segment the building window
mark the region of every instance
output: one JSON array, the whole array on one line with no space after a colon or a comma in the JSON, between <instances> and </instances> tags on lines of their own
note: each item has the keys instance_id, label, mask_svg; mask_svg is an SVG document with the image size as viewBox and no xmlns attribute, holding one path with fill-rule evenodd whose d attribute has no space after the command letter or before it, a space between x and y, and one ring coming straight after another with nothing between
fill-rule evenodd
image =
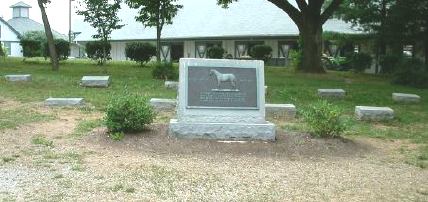
<instances>
[{"instance_id":1,"label":"building window","mask_svg":"<svg viewBox=\"0 0 428 202\"><path fill-rule=\"evenodd\" d=\"M250 58L249 53L252 47L256 45L262 45L265 43L262 41L237 41L235 44L235 57L238 58Z\"/></svg>"},{"instance_id":2,"label":"building window","mask_svg":"<svg viewBox=\"0 0 428 202\"><path fill-rule=\"evenodd\" d=\"M206 58L207 56L207 50L212 47L222 47L222 42L220 41L204 41L200 42L196 42L195 45L195 57L198 58Z\"/></svg>"},{"instance_id":3,"label":"building window","mask_svg":"<svg viewBox=\"0 0 428 202\"><path fill-rule=\"evenodd\" d=\"M164 61L168 61L168 60L170 53L170 46L165 44L163 45L162 45L160 50L163 62Z\"/></svg>"},{"instance_id":4,"label":"building window","mask_svg":"<svg viewBox=\"0 0 428 202\"><path fill-rule=\"evenodd\" d=\"M403 55L406 57L413 57L414 53L414 46L412 45L407 45L403 46Z\"/></svg>"}]
</instances>

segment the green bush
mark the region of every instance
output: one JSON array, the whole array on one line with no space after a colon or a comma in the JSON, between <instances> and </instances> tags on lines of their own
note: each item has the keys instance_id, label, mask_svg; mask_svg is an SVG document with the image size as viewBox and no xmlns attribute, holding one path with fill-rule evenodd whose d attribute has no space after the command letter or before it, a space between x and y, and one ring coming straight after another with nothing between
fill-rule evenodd
<instances>
[{"instance_id":1,"label":"green bush","mask_svg":"<svg viewBox=\"0 0 428 202\"><path fill-rule=\"evenodd\" d=\"M353 53L349 58L349 64L350 68L358 72L364 72L365 70L370 68L372 63L372 58L369 54L363 53Z\"/></svg>"},{"instance_id":2,"label":"green bush","mask_svg":"<svg viewBox=\"0 0 428 202\"><path fill-rule=\"evenodd\" d=\"M21 39L20 42L21 47L22 45L23 56L26 57L38 57L42 56L42 49L41 42L37 40L31 39Z\"/></svg>"},{"instance_id":3,"label":"green bush","mask_svg":"<svg viewBox=\"0 0 428 202\"><path fill-rule=\"evenodd\" d=\"M67 60L70 54L70 45L68 41L61 39L55 39L54 42L57 55L60 61L61 60ZM47 41L44 44L44 56L46 57L50 56L49 49Z\"/></svg>"},{"instance_id":4,"label":"green bush","mask_svg":"<svg viewBox=\"0 0 428 202\"><path fill-rule=\"evenodd\" d=\"M6 53L4 52L6 52L3 48L2 44L0 44L0 56L2 57L6 56Z\"/></svg>"},{"instance_id":5,"label":"green bush","mask_svg":"<svg viewBox=\"0 0 428 202\"><path fill-rule=\"evenodd\" d=\"M152 123L155 116L154 110L148 101L146 97L140 95L136 95L125 93L124 95L114 96L109 102L106 112L106 117L105 119L107 128L108 128L110 133L113 134L120 132L138 132L144 130L147 125Z\"/></svg>"},{"instance_id":6,"label":"green bush","mask_svg":"<svg viewBox=\"0 0 428 202\"><path fill-rule=\"evenodd\" d=\"M168 80L177 80L178 78L178 72L176 68L175 69L172 63L158 62L159 63L155 63L152 73L153 78L157 79Z\"/></svg>"},{"instance_id":7,"label":"green bush","mask_svg":"<svg viewBox=\"0 0 428 202\"><path fill-rule=\"evenodd\" d=\"M421 61L417 59L403 59L399 64L397 68L397 69L393 75L393 79L392 82L396 84L405 85L420 88L428 88L428 67Z\"/></svg>"},{"instance_id":8,"label":"green bush","mask_svg":"<svg viewBox=\"0 0 428 202\"><path fill-rule=\"evenodd\" d=\"M394 73L397 69L403 57L402 56L390 55L385 55L387 56L383 56L380 60L381 71L379 72L382 74L390 74Z\"/></svg>"},{"instance_id":9,"label":"green bush","mask_svg":"<svg viewBox=\"0 0 428 202\"><path fill-rule=\"evenodd\" d=\"M126 46L125 51L126 57L127 57L134 61L139 62L141 66L150 61L151 58L156 55L156 47L149 43L146 43L134 42L132 43L127 43Z\"/></svg>"},{"instance_id":10,"label":"green bush","mask_svg":"<svg viewBox=\"0 0 428 202\"><path fill-rule=\"evenodd\" d=\"M260 60L262 60L266 62L268 60L272 57L271 52L272 54L272 49L270 46L264 45L256 45L252 47L249 53L249 55L253 58Z\"/></svg>"},{"instance_id":11,"label":"green bush","mask_svg":"<svg viewBox=\"0 0 428 202\"><path fill-rule=\"evenodd\" d=\"M207 56L208 58L217 59L222 59L225 52L225 50L221 47L211 47L207 49Z\"/></svg>"},{"instance_id":12,"label":"green bush","mask_svg":"<svg viewBox=\"0 0 428 202\"><path fill-rule=\"evenodd\" d=\"M103 62L103 60L110 60L111 58L110 54L111 48L111 44L108 42L96 41L92 41L94 42L89 42L85 44L86 52L88 57L94 60L98 60L98 64L102 64ZM104 48L105 50L106 55L103 54Z\"/></svg>"},{"instance_id":13,"label":"green bush","mask_svg":"<svg viewBox=\"0 0 428 202\"><path fill-rule=\"evenodd\" d=\"M290 50L289 55L290 60L289 65L292 68L297 70L298 69L300 64L301 64L302 59L302 55L301 51L295 50Z\"/></svg>"},{"instance_id":14,"label":"green bush","mask_svg":"<svg viewBox=\"0 0 428 202\"><path fill-rule=\"evenodd\" d=\"M336 105L331 104L324 100L311 104L307 109L303 111L303 115L306 122L312 130L313 134L318 137L339 137L346 129L346 124L342 121L341 116L342 112Z\"/></svg>"}]
</instances>

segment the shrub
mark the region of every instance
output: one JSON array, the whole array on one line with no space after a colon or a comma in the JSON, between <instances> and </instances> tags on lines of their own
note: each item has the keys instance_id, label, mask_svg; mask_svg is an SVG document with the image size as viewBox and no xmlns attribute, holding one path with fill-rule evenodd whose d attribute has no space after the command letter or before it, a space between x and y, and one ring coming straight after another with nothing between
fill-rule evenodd
<instances>
[{"instance_id":1,"label":"shrub","mask_svg":"<svg viewBox=\"0 0 428 202\"><path fill-rule=\"evenodd\" d=\"M157 79L170 80L174 80L178 79L178 72L176 68L175 69L172 63L159 62L157 63L156 63L152 71L152 74L153 78Z\"/></svg>"},{"instance_id":2,"label":"shrub","mask_svg":"<svg viewBox=\"0 0 428 202\"><path fill-rule=\"evenodd\" d=\"M0 46L0 56L2 57L6 56L6 52L3 47L1 43Z\"/></svg>"},{"instance_id":3,"label":"shrub","mask_svg":"<svg viewBox=\"0 0 428 202\"><path fill-rule=\"evenodd\" d=\"M301 63L302 59L302 55L301 51L294 50L290 50L289 55L290 60L289 62L289 66L292 68L297 70L299 67Z\"/></svg>"},{"instance_id":4,"label":"shrub","mask_svg":"<svg viewBox=\"0 0 428 202\"><path fill-rule=\"evenodd\" d=\"M68 41L61 39L55 39L54 42L57 55L59 60L67 60L69 55L70 55L70 45ZM47 57L50 55L47 40L44 44L44 56Z\"/></svg>"},{"instance_id":5,"label":"shrub","mask_svg":"<svg viewBox=\"0 0 428 202\"><path fill-rule=\"evenodd\" d=\"M21 39L20 42L21 47L22 45L23 56L26 57L38 57L42 56L42 49L41 42L33 39Z\"/></svg>"},{"instance_id":6,"label":"shrub","mask_svg":"<svg viewBox=\"0 0 428 202\"><path fill-rule=\"evenodd\" d=\"M398 64L397 69L393 75L393 78L392 82L396 84L405 85L420 88L428 88L428 72L427 68L423 63L423 62L417 59L404 59Z\"/></svg>"},{"instance_id":7,"label":"shrub","mask_svg":"<svg viewBox=\"0 0 428 202\"><path fill-rule=\"evenodd\" d=\"M217 59L222 59L225 52L225 50L221 47L211 47L207 49L207 56L208 58Z\"/></svg>"},{"instance_id":8,"label":"shrub","mask_svg":"<svg viewBox=\"0 0 428 202\"><path fill-rule=\"evenodd\" d=\"M349 60L349 64L350 68L358 72L364 72L365 70L370 68L372 63L372 58L369 54L363 53L354 53L348 58Z\"/></svg>"},{"instance_id":9,"label":"shrub","mask_svg":"<svg viewBox=\"0 0 428 202\"><path fill-rule=\"evenodd\" d=\"M127 43L126 46L125 51L126 57L127 57L134 61L139 62L141 66L142 66L149 61L152 57L156 55L156 47L149 43L146 43L135 42L131 43Z\"/></svg>"},{"instance_id":10,"label":"shrub","mask_svg":"<svg viewBox=\"0 0 428 202\"><path fill-rule=\"evenodd\" d=\"M309 106L303 113L304 118L307 123L312 130L314 135L320 137L339 137L342 132L346 130L346 125L341 119L341 110L336 106L327 102L327 101L323 100L315 103Z\"/></svg>"},{"instance_id":11,"label":"shrub","mask_svg":"<svg viewBox=\"0 0 428 202\"><path fill-rule=\"evenodd\" d=\"M252 47L249 53L250 56L256 59L265 61L265 62L271 58L272 48L270 46L264 45L256 45Z\"/></svg>"},{"instance_id":12,"label":"shrub","mask_svg":"<svg viewBox=\"0 0 428 202\"><path fill-rule=\"evenodd\" d=\"M395 72L399 65L402 59L402 56L392 55L385 55L387 56L383 56L380 60L381 71L379 72L382 74L391 74Z\"/></svg>"},{"instance_id":13,"label":"shrub","mask_svg":"<svg viewBox=\"0 0 428 202\"><path fill-rule=\"evenodd\" d=\"M154 111L147 98L143 96L130 94L126 92L124 95L114 96L109 102L106 112L106 117L105 119L107 127L112 135L119 132L136 132L144 130L147 125L152 123L155 116Z\"/></svg>"},{"instance_id":14,"label":"shrub","mask_svg":"<svg viewBox=\"0 0 428 202\"><path fill-rule=\"evenodd\" d=\"M111 59L110 54L111 48L111 44L108 42L96 41L92 41L94 42L89 42L85 44L86 52L88 57L94 60L98 60L98 64L100 64L102 65L105 60L109 60ZM105 49L106 55L103 54L104 49Z\"/></svg>"}]
</instances>

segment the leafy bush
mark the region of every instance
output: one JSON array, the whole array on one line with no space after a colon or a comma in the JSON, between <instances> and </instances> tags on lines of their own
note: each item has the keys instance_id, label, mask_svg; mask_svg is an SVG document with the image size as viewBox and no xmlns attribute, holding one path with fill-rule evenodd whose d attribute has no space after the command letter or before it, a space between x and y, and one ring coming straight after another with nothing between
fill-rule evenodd
<instances>
[{"instance_id":1,"label":"leafy bush","mask_svg":"<svg viewBox=\"0 0 428 202\"><path fill-rule=\"evenodd\" d=\"M249 54L251 57L256 59L265 61L265 62L272 57L271 52L272 54L272 49L270 46L264 45L256 45L252 47L249 53Z\"/></svg>"},{"instance_id":2,"label":"leafy bush","mask_svg":"<svg viewBox=\"0 0 428 202\"><path fill-rule=\"evenodd\" d=\"M346 124L342 121L341 116L341 110L335 105L331 104L324 100L315 103L309 106L303 113L304 118L307 123L312 130L314 135L320 137L339 137L342 132L346 130Z\"/></svg>"},{"instance_id":3,"label":"leafy bush","mask_svg":"<svg viewBox=\"0 0 428 202\"><path fill-rule=\"evenodd\" d=\"M141 66L142 66L149 61L152 57L156 55L156 47L149 43L146 43L135 42L131 43L127 43L126 46L125 51L126 57L127 57L134 61L139 62Z\"/></svg>"},{"instance_id":4,"label":"leafy bush","mask_svg":"<svg viewBox=\"0 0 428 202\"><path fill-rule=\"evenodd\" d=\"M97 41L92 41L94 42L89 42L85 44L86 52L88 57L94 60L98 60L98 64L103 64L104 60L110 60L111 58L110 54L111 48L111 44L107 42ZM106 55L103 54L104 50L105 50Z\"/></svg>"},{"instance_id":5,"label":"leafy bush","mask_svg":"<svg viewBox=\"0 0 428 202\"><path fill-rule=\"evenodd\" d=\"M221 47L211 47L207 49L207 56L208 58L217 59L222 59L225 52L225 50Z\"/></svg>"},{"instance_id":6,"label":"leafy bush","mask_svg":"<svg viewBox=\"0 0 428 202\"><path fill-rule=\"evenodd\" d=\"M121 141L124 137L126 135L122 132L113 132L115 133L111 133L109 136L112 140L119 141Z\"/></svg>"},{"instance_id":7,"label":"leafy bush","mask_svg":"<svg viewBox=\"0 0 428 202\"><path fill-rule=\"evenodd\" d=\"M33 39L21 39L20 42L21 47L22 45L23 56L26 57L38 57L42 56L42 49L41 42Z\"/></svg>"},{"instance_id":8,"label":"leafy bush","mask_svg":"<svg viewBox=\"0 0 428 202\"><path fill-rule=\"evenodd\" d=\"M381 71L379 72L382 74L391 74L395 72L399 65L402 59L402 56L392 55L385 55L387 56L383 56L380 60Z\"/></svg>"},{"instance_id":9,"label":"leafy bush","mask_svg":"<svg viewBox=\"0 0 428 202\"><path fill-rule=\"evenodd\" d=\"M396 71L393 75L393 79L392 82L396 84L405 85L420 88L428 88L428 71L427 66L423 64L423 62L417 59L403 59L399 64Z\"/></svg>"},{"instance_id":10,"label":"leafy bush","mask_svg":"<svg viewBox=\"0 0 428 202\"><path fill-rule=\"evenodd\" d=\"M365 70L370 68L372 63L372 58L369 54L363 53L355 53L349 57L349 64L350 68L358 72L364 72Z\"/></svg>"},{"instance_id":11,"label":"leafy bush","mask_svg":"<svg viewBox=\"0 0 428 202\"><path fill-rule=\"evenodd\" d=\"M57 55L60 61L61 60L67 60L69 55L70 55L70 45L68 41L61 39L55 39L54 42ZM47 40L44 44L44 56L47 57L50 55Z\"/></svg>"},{"instance_id":12,"label":"leafy bush","mask_svg":"<svg viewBox=\"0 0 428 202\"><path fill-rule=\"evenodd\" d=\"M0 44L0 56L2 57L6 56L6 52L3 48L2 44Z\"/></svg>"},{"instance_id":13,"label":"leafy bush","mask_svg":"<svg viewBox=\"0 0 428 202\"><path fill-rule=\"evenodd\" d=\"M290 67L294 69L298 69L298 68L301 63L302 59L302 55L301 51L294 50L290 50L289 55L290 60L289 65Z\"/></svg>"},{"instance_id":14,"label":"leafy bush","mask_svg":"<svg viewBox=\"0 0 428 202\"><path fill-rule=\"evenodd\" d=\"M157 79L170 80L174 80L178 79L178 72L176 68L175 69L172 63L158 62L160 63L156 63L152 71L152 74L153 78Z\"/></svg>"},{"instance_id":15,"label":"leafy bush","mask_svg":"<svg viewBox=\"0 0 428 202\"><path fill-rule=\"evenodd\" d=\"M106 112L106 117L105 119L107 127L112 134L119 132L136 132L144 130L147 125L152 123L155 116L154 111L147 98L143 96L130 94L126 92L124 95L118 96L114 96L109 102Z\"/></svg>"}]
</instances>

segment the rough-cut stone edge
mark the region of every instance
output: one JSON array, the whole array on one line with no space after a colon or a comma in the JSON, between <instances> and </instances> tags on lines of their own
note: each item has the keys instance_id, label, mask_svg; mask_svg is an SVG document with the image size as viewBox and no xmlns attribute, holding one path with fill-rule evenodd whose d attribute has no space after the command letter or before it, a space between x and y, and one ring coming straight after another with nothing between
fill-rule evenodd
<instances>
[{"instance_id":1,"label":"rough-cut stone edge","mask_svg":"<svg viewBox=\"0 0 428 202\"><path fill-rule=\"evenodd\" d=\"M26 81L32 81L32 75L30 74L24 74L22 75L6 75L4 76L6 80L11 82Z\"/></svg>"},{"instance_id":2,"label":"rough-cut stone edge","mask_svg":"<svg viewBox=\"0 0 428 202\"><path fill-rule=\"evenodd\" d=\"M84 98L49 98L45 100L45 105L48 106L81 106L85 105L85 103Z\"/></svg>"},{"instance_id":3,"label":"rough-cut stone edge","mask_svg":"<svg viewBox=\"0 0 428 202\"><path fill-rule=\"evenodd\" d=\"M276 118L295 118L297 110L294 104L265 104L265 108L266 114L267 117Z\"/></svg>"},{"instance_id":4,"label":"rough-cut stone edge","mask_svg":"<svg viewBox=\"0 0 428 202\"><path fill-rule=\"evenodd\" d=\"M318 96L323 97L333 97L342 98L346 96L346 91L342 89L318 89Z\"/></svg>"},{"instance_id":5,"label":"rough-cut stone edge","mask_svg":"<svg viewBox=\"0 0 428 202\"><path fill-rule=\"evenodd\" d=\"M355 117L359 120L372 120L377 121L390 120L394 119L394 110L388 107L383 107L363 106L356 106L355 109Z\"/></svg>"},{"instance_id":6,"label":"rough-cut stone edge","mask_svg":"<svg viewBox=\"0 0 428 202\"><path fill-rule=\"evenodd\" d=\"M415 103L420 102L420 98L421 99L419 95L414 94L396 93L392 93L392 97L393 101L397 102L408 103Z\"/></svg>"},{"instance_id":7,"label":"rough-cut stone edge","mask_svg":"<svg viewBox=\"0 0 428 202\"><path fill-rule=\"evenodd\" d=\"M179 82L177 81L165 81L164 86L166 87L164 88L178 90L179 84Z\"/></svg>"},{"instance_id":8,"label":"rough-cut stone edge","mask_svg":"<svg viewBox=\"0 0 428 202\"><path fill-rule=\"evenodd\" d=\"M92 87L97 88L97 87L101 88L105 88L109 87L110 82L111 80L110 76L83 76L81 80L80 86L81 85L83 87ZM98 78L104 77L108 77L107 80L85 80L85 77L100 77Z\"/></svg>"},{"instance_id":9,"label":"rough-cut stone edge","mask_svg":"<svg viewBox=\"0 0 428 202\"><path fill-rule=\"evenodd\" d=\"M178 138L191 139L205 139L228 140L257 140L274 141L276 136L276 129L274 124L267 122L264 124L256 124L234 123L193 123L179 122L175 119L171 119L169 126L169 135L174 136Z\"/></svg>"},{"instance_id":10,"label":"rough-cut stone edge","mask_svg":"<svg viewBox=\"0 0 428 202\"><path fill-rule=\"evenodd\" d=\"M155 98L151 98L150 101L151 106L157 111L168 111L175 110L177 105L177 100L175 99L167 99Z\"/></svg>"}]
</instances>

